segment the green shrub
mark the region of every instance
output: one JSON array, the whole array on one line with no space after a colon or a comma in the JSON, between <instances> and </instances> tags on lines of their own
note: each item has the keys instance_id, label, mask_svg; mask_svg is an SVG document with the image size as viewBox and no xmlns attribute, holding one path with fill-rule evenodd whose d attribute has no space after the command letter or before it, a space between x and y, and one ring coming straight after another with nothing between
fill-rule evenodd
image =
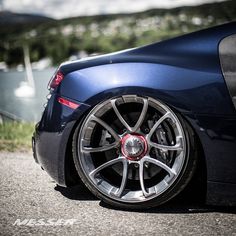
<instances>
[{"instance_id":1,"label":"green shrub","mask_svg":"<svg viewBox=\"0 0 236 236\"><path fill-rule=\"evenodd\" d=\"M31 139L34 129L34 124L30 123L10 122L5 122L7 123L0 124L0 151L11 151L9 152L19 151L23 152L32 150L31 149Z\"/></svg>"}]
</instances>

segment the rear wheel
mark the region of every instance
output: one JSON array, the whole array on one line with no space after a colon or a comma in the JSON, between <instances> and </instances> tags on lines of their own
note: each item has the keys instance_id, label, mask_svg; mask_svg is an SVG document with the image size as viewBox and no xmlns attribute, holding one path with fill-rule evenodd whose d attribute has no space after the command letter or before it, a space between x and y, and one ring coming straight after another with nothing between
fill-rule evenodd
<instances>
[{"instance_id":1,"label":"rear wheel","mask_svg":"<svg viewBox=\"0 0 236 236\"><path fill-rule=\"evenodd\" d=\"M94 107L81 124L77 128L74 134L73 141L73 156L76 168L80 177L86 186L98 197L109 204L119 207L133 209L143 209L159 205L169 200L179 193L187 184L191 178L195 169L196 161L195 145L193 133L190 127L166 105L154 99L135 95L127 95L121 97L109 99Z\"/></svg>"}]
</instances>

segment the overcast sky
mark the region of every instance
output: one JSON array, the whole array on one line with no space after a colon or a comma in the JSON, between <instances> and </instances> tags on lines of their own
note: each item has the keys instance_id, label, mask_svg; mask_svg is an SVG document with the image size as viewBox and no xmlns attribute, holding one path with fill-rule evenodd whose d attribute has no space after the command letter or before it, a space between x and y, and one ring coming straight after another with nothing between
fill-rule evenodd
<instances>
[{"instance_id":1,"label":"overcast sky","mask_svg":"<svg viewBox=\"0 0 236 236\"><path fill-rule=\"evenodd\" d=\"M114 0L51 0L0 0L0 10L9 10L14 12L27 13L43 14L58 19L67 17L98 14L117 13L134 12L141 11L152 8L170 8L179 6L190 5L197 5L210 2L218 2L223 0Z\"/></svg>"}]
</instances>

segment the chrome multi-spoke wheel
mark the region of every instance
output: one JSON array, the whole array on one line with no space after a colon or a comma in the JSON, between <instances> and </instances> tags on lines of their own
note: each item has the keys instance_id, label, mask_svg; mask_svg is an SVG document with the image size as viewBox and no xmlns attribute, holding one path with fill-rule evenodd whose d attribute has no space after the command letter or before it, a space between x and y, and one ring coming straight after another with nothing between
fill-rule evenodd
<instances>
[{"instance_id":1,"label":"chrome multi-spoke wheel","mask_svg":"<svg viewBox=\"0 0 236 236\"><path fill-rule=\"evenodd\" d=\"M184 128L177 115L168 107L161 102L148 97L143 97L135 95L128 95L110 99L101 103L94 107L77 129L74 136L74 159L79 175L88 188L99 197L111 204L121 206L142 208L160 204L168 200L177 194L186 185L192 174L194 165L190 160L189 155L190 144L188 132Z\"/></svg>"}]
</instances>

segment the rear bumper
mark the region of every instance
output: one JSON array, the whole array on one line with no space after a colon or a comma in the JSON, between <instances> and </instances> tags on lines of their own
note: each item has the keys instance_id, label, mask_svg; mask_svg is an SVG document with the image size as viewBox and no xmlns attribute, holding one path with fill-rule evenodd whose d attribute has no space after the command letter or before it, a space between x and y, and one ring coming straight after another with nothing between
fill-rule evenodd
<instances>
[{"instance_id":1,"label":"rear bumper","mask_svg":"<svg viewBox=\"0 0 236 236\"><path fill-rule=\"evenodd\" d=\"M37 154L36 155L35 144L35 131L32 137L32 150L34 159L36 163L38 163Z\"/></svg>"},{"instance_id":2,"label":"rear bumper","mask_svg":"<svg viewBox=\"0 0 236 236\"><path fill-rule=\"evenodd\" d=\"M62 186L67 186L66 175L66 158L72 158L70 154L68 157L68 148L72 149L69 145L73 135L73 130L81 119L90 106L84 104L80 104L79 108L75 109L75 110L63 105L58 102L58 95L53 93L49 100L42 117L40 122L35 126L35 131L32 138L32 145L33 155L35 160L56 182L58 184Z\"/></svg>"},{"instance_id":3,"label":"rear bumper","mask_svg":"<svg viewBox=\"0 0 236 236\"><path fill-rule=\"evenodd\" d=\"M37 126L34 133L34 135L32 138L32 143L33 155L35 160L51 177L57 183L62 186L66 186L65 160L67 147L70 136L75 123L75 121L67 124L65 128L62 133L54 132L50 132L39 130Z\"/></svg>"}]
</instances>

